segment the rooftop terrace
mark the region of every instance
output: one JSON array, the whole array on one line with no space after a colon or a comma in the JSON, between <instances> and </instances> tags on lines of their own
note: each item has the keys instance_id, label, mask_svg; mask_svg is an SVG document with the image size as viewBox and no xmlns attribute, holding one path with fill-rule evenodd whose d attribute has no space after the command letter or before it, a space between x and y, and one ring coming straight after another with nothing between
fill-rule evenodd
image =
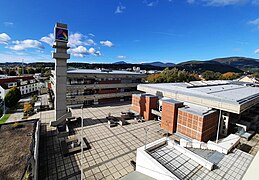
<instances>
[{"instance_id":1,"label":"rooftop terrace","mask_svg":"<svg viewBox=\"0 0 259 180\"><path fill-rule=\"evenodd\" d=\"M2 125L0 125L0 142L1 146L0 151L0 179L22 179L26 170L28 165L27 161L31 156L31 149L34 133L35 121L31 121L27 122L22 122L18 124L10 123Z\"/></svg>"},{"instance_id":2,"label":"rooftop terrace","mask_svg":"<svg viewBox=\"0 0 259 180\"><path fill-rule=\"evenodd\" d=\"M135 170L133 168L129 161L136 159L136 149L144 145L145 143L145 127L149 127L147 143L152 142L163 137L157 131L160 129L157 121L151 121L140 123L134 123L129 120L131 124L123 126L118 126L110 128L107 125L106 116L110 113L114 116L119 116L121 111L128 111L131 106L130 104L118 104L114 104L110 106L100 107L102 106L91 107L83 109L84 123L83 133L92 148L89 150L85 150L83 154L83 159L84 179L118 179ZM39 179L80 179L80 168L81 164L80 157L80 152L76 154L65 157L63 157L58 137L57 139L55 128L49 126L49 121L53 120L54 116L54 111L49 111L47 112L42 112L41 115L42 122L40 146L40 164ZM73 109L72 112L73 116L81 117L82 109ZM76 126L75 131L75 135L79 135L81 128Z\"/></svg>"}]
</instances>

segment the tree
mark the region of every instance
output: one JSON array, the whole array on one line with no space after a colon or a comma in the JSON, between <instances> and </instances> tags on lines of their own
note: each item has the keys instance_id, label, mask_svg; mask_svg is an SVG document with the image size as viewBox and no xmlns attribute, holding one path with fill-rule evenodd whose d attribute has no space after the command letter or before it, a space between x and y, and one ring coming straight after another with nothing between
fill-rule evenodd
<instances>
[{"instance_id":1,"label":"tree","mask_svg":"<svg viewBox=\"0 0 259 180\"><path fill-rule=\"evenodd\" d=\"M12 69L9 73L10 76L16 76L17 75L15 71L13 70Z\"/></svg>"},{"instance_id":2,"label":"tree","mask_svg":"<svg viewBox=\"0 0 259 180\"><path fill-rule=\"evenodd\" d=\"M220 79L221 75L221 73L208 70L202 73L202 77L206 80L216 80Z\"/></svg>"},{"instance_id":3,"label":"tree","mask_svg":"<svg viewBox=\"0 0 259 180\"><path fill-rule=\"evenodd\" d=\"M33 110L33 105L29 102L25 102L24 105L24 114L30 114Z\"/></svg>"},{"instance_id":4,"label":"tree","mask_svg":"<svg viewBox=\"0 0 259 180\"><path fill-rule=\"evenodd\" d=\"M197 74L191 73L184 70L179 70L176 68L171 69L167 68L166 68L159 74L154 74L150 75L147 77L147 81L150 83L162 83L179 82L187 82L196 80L200 80Z\"/></svg>"},{"instance_id":5,"label":"tree","mask_svg":"<svg viewBox=\"0 0 259 180\"><path fill-rule=\"evenodd\" d=\"M257 72L252 75L256 78L259 78L259 72Z\"/></svg>"},{"instance_id":6,"label":"tree","mask_svg":"<svg viewBox=\"0 0 259 180\"><path fill-rule=\"evenodd\" d=\"M237 78L238 76L239 78L239 74L237 73L232 72L228 72L223 74L222 73L221 79L228 80L232 80Z\"/></svg>"},{"instance_id":7,"label":"tree","mask_svg":"<svg viewBox=\"0 0 259 180\"><path fill-rule=\"evenodd\" d=\"M29 68L28 70L27 68L27 73L30 74L35 74L35 70L31 68Z\"/></svg>"},{"instance_id":8,"label":"tree","mask_svg":"<svg viewBox=\"0 0 259 180\"><path fill-rule=\"evenodd\" d=\"M14 87L10 89L5 96L4 101L5 101L5 105L8 107L13 107L17 104L21 97L21 93L19 89L16 87Z\"/></svg>"}]
</instances>

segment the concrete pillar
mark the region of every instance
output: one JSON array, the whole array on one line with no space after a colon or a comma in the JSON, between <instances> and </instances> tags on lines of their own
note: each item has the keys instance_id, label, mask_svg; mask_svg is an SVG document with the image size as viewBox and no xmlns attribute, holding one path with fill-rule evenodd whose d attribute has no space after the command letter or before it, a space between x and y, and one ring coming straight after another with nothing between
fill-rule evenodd
<instances>
[{"instance_id":1,"label":"concrete pillar","mask_svg":"<svg viewBox=\"0 0 259 180\"><path fill-rule=\"evenodd\" d=\"M93 103L94 105L98 105L99 104L98 100L95 99Z\"/></svg>"},{"instance_id":2,"label":"concrete pillar","mask_svg":"<svg viewBox=\"0 0 259 180\"><path fill-rule=\"evenodd\" d=\"M70 59L70 54L67 54L67 49L69 49L69 47L67 47L67 41L61 41L57 39L56 38L54 43L53 48L55 48L55 52L53 52L52 56L55 60L55 87L54 91L55 95L55 119L57 120L67 113L66 110L67 103L66 100L66 96L67 86L66 88L67 82L67 59ZM56 28L58 28L67 29L67 25L63 24L57 23L55 27Z\"/></svg>"}]
</instances>

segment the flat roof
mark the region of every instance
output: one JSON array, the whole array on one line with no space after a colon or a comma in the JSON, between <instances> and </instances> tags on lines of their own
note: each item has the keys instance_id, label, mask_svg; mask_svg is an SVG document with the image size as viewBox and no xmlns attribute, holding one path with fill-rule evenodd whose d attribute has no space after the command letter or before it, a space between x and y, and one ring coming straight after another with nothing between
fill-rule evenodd
<instances>
[{"instance_id":1,"label":"flat roof","mask_svg":"<svg viewBox=\"0 0 259 180\"><path fill-rule=\"evenodd\" d=\"M180 110L194 114L201 116L204 116L214 112L216 111L211 108L207 107L194 104L190 103L184 103L184 107L179 108L179 110Z\"/></svg>"},{"instance_id":2,"label":"flat roof","mask_svg":"<svg viewBox=\"0 0 259 180\"><path fill-rule=\"evenodd\" d=\"M187 83L169 83L147 84L142 84L138 85L138 90L168 98L173 98L177 100L183 101L210 107L236 113L240 113L254 105L259 103L259 88L257 87L245 86L245 83L237 83L234 81L195 81Z\"/></svg>"},{"instance_id":3,"label":"flat roof","mask_svg":"<svg viewBox=\"0 0 259 180\"><path fill-rule=\"evenodd\" d=\"M192 151L202 157L215 164L216 164L216 168L211 171L202 166L193 160L177 150L173 147L168 145L164 145L166 146L161 146L149 152L150 155L179 179L195 179L193 180L202 179L209 179L213 180L224 179L239 179L241 180L253 159L253 156L238 149L234 149L233 152L227 155L219 153L215 151L206 150L198 149L189 149Z\"/></svg>"},{"instance_id":4,"label":"flat roof","mask_svg":"<svg viewBox=\"0 0 259 180\"><path fill-rule=\"evenodd\" d=\"M35 121L29 121L25 122L19 122L20 127L14 127L14 123L12 123L4 124L0 125L0 142L1 146L0 151L0 179L22 179L23 176L27 166L27 161L31 154L31 146L33 138L34 130L34 125Z\"/></svg>"},{"instance_id":5,"label":"flat roof","mask_svg":"<svg viewBox=\"0 0 259 180\"><path fill-rule=\"evenodd\" d=\"M70 74L119 74L134 75L144 75L144 74L136 72L132 72L123 70L110 70L112 71L107 70L93 69L68 69L67 73Z\"/></svg>"}]
</instances>

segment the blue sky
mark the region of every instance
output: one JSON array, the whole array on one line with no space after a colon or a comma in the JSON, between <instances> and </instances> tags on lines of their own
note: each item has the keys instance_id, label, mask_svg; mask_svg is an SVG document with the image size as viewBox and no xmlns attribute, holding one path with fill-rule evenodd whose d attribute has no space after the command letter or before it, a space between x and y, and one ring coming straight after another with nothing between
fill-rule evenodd
<instances>
[{"instance_id":1,"label":"blue sky","mask_svg":"<svg viewBox=\"0 0 259 180\"><path fill-rule=\"evenodd\" d=\"M65 1L57 0L53 1L49 0L40 1L30 0L23 1L19 0L1 0L0 5L1 9L0 14L0 58L1 62L22 61L23 58L25 62L38 62L47 61L54 62L51 57L53 37L53 27L57 21L68 24L70 33L69 42L71 58L69 61L85 62L92 63L110 63L123 60L132 63L136 63L157 61L178 63L179 62L189 60L204 60L218 57L235 56L244 56L248 57L259 58L259 0L120 0L81 0Z\"/></svg>"}]
</instances>

